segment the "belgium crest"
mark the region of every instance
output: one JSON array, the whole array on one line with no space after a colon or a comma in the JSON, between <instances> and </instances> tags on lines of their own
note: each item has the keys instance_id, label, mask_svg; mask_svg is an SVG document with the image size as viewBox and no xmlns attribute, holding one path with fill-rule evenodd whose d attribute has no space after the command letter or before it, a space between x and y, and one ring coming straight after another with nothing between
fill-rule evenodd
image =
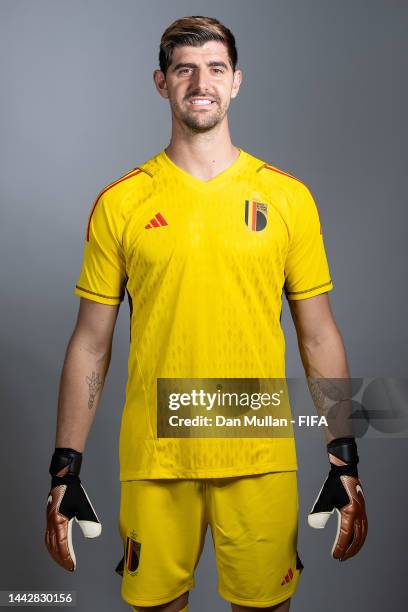
<instances>
[{"instance_id":1,"label":"belgium crest","mask_svg":"<svg viewBox=\"0 0 408 612\"><path fill-rule=\"evenodd\" d=\"M245 200L245 222L248 228L253 231L261 231L266 227L267 223L267 205L256 201Z\"/></svg>"},{"instance_id":2,"label":"belgium crest","mask_svg":"<svg viewBox=\"0 0 408 612\"><path fill-rule=\"evenodd\" d=\"M127 536L125 551L125 564L127 572L132 575L136 573L139 566L140 557L141 543L136 540L136 535L133 530L128 538Z\"/></svg>"}]
</instances>

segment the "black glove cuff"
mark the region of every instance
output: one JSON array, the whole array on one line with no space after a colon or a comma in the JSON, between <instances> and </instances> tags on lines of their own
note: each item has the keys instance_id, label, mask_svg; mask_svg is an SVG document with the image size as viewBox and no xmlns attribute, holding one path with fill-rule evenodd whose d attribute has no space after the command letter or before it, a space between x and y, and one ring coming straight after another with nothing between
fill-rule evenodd
<instances>
[{"instance_id":1,"label":"black glove cuff","mask_svg":"<svg viewBox=\"0 0 408 612\"><path fill-rule=\"evenodd\" d=\"M65 468L69 466L68 471L64 474L63 478L70 478L74 479L78 477L81 468L82 458L82 453L70 448L56 448L53 454L49 470L51 476L55 477Z\"/></svg>"},{"instance_id":2,"label":"black glove cuff","mask_svg":"<svg viewBox=\"0 0 408 612\"><path fill-rule=\"evenodd\" d=\"M330 474L337 477L344 475L354 476L354 477L358 478L358 471L357 466L359 459L357 452L357 446L354 438L350 437L343 437L332 440L327 446L327 451L329 453L347 464L343 466L338 466L330 462L331 467Z\"/></svg>"},{"instance_id":3,"label":"black glove cuff","mask_svg":"<svg viewBox=\"0 0 408 612\"><path fill-rule=\"evenodd\" d=\"M327 446L327 451L334 456L349 465L351 464L356 465L359 461L357 450L357 446L354 437L344 437L332 440Z\"/></svg>"}]
</instances>

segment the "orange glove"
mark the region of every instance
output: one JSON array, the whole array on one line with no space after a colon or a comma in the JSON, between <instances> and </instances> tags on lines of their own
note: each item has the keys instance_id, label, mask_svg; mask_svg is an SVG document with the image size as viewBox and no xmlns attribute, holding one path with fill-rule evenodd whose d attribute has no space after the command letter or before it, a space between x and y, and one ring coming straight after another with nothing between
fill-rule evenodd
<instances>
[{"instance_id":1,"label":"orange glove","mask_svg":"<svg viewBox=\"0 0 408 612\"><path fill-rule=\"evenodd\" d=\"M337 531L331 552L333 558L343 561L357 554L362 547L366 538L368 525L365 507L365 501L361 482L358 477L357 464L359 460L357 452L357 448L354 438L337 438L327 445L331 469L308 516L308 523L311 527L320 529L324 528L331 514L336 510L338 519Z\"/></svg>"},{"instance_id":2,"label":"orange glove","mask_svg":"<svg viewBox=\"0 0 408 612\"><path fill-rule=\"evenodd\" d=\"M51 488L48 496L47 511L47 524L45 536L46 547L54 560L65 569L69 571L74 571L76 567L76 560L72 540L72 525L75 518L86 538L94 538L100 535L102 526L83 487L79 478L79 473L82 461L82 454L70 448L56 448L53 455L49 471L52 476Z\"/></svg>"}]
</instances>

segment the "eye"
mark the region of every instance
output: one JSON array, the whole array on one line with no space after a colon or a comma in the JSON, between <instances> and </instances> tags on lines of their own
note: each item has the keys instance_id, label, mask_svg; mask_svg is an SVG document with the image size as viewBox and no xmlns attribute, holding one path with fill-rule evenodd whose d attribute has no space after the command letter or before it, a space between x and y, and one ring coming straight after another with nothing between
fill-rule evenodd
<instances>
[{"instance_id":1,"label":"eye","mask_svg":"<svg viewBox=\"0 0 408 612\"><path fill-rule=\"evenodd\" d=\"M218 74L223 74L224 70L223 72L223 69L219 68L213 68L213 71Z\"/></svg>"},{"instance_id":2,"label":"eye","mask_svg":"<svg viewBox=\"0 0 408 612\"><path fill-rule=\"evenodd\" d=\"M187 74L190 70L190 68L183 68L179 70L179 74Z\"/></svg>"}]
</instances>

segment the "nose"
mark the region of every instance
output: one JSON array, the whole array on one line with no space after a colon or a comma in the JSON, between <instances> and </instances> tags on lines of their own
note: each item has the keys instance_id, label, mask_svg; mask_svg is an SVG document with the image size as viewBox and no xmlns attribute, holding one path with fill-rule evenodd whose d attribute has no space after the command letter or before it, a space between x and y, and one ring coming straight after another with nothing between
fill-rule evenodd
<instances>
[{"instance_id":1,"label":"nose","mask_svg":"<svg viewBox=\"0 0 408 612\"><path fill-rule=\"evenodd\" d=\"M194 88L198 89L200 92L204 92L208 90L208 75L206 70L200 67L198 67L194 72L194 78L193 80L194 84Z\"/></svg>"}]
</instances>

